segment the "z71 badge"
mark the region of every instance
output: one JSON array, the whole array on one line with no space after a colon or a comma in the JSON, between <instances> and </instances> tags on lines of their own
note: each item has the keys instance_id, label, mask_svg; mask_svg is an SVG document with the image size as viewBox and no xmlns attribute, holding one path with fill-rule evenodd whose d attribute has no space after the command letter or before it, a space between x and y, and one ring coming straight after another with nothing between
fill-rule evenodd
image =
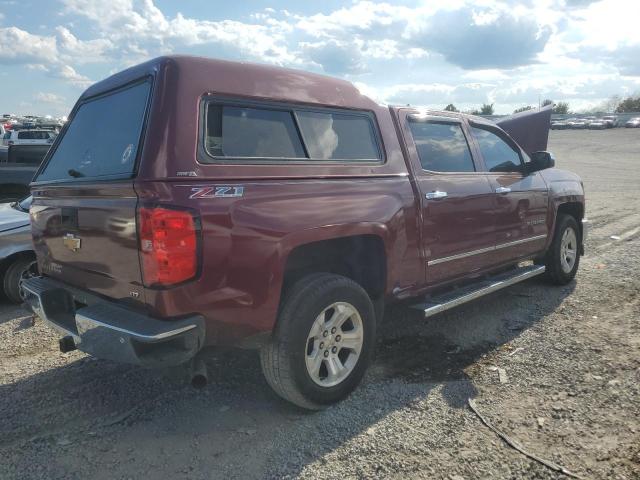
<instances>
[{"instance_id":1,"label":"z71 badge","mask_svg":"<svg viewBox=\"0 0 640 480\"><path fill-rule=\"evenodd\" d=\"M202 187L194 187L191 189L193 193L189 197L190 199L209 198L219 198L238 197L242 197L244 193L244 186L204 186Z\"/></svg>"}]
</instances>

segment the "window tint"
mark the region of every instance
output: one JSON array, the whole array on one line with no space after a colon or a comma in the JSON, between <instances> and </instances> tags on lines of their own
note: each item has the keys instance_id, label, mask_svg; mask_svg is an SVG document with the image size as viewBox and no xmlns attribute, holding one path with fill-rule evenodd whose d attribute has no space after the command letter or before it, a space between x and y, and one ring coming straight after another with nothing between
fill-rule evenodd
<instances>
[{"instance_id":1,"label":"window tint","mask_svg":"<svg viewBox=\"0 0 640 480\"><path fill-rule=\"evenodd\" d=\"M283 107L248 107L225 105L212 102L207 105L205 145L206 151L213 157L272 159L279 161L308 159L315 160L370 160L379 161L381 156L371 118L364 114L309 111ZM211 164L216 159L203 159Z\"/></svg>"},{"instance_id":2,"label":"window tint","mask_svg":"<svg viewBox=\"0 0 640 480\"><path fill-rule=\"evenodd\" d=\"M380 160L380 155L377 146L371 121L368 117L360 115L298 111L296 113L299 124L310 158L320 160Z\"/></svg>"},{"instance_id":3,"label":"window tint","mask_svg":"<svg viewBox=\"0 0 640 480\"><path fill-rule=\"evenodd\" d=\"M49 133L44 131L35 131L25 130L27 131L22 131L18 132L18 139L32 139L30 140L38 139L42 140L43 139L49 139Z\"/></svg>"},{"instance_id":4,"label":"window tint","mask_svg":"<svg viewBox=\"0 0 640 480\"><path fill-rule=\"evenodd\" d=\"M438 172L473 172L475 169L467 141L459 124L433 123L410 120L409 124L421 164L423 169Z\"/></svg>"},{"instance_id":5,"label":"window tint","mask_svg":"<svg viewBox=\"0 0 640 480\"><path fill-rule=\"evenodd\" d=\"M485 129L477 127L472 127L473 133L477 141L487 169L491 172L506 172L515 171L520 170L521 162L519 153L497 135Z\"/></svg>"},{"instance_id":6,"label":"window tint","mask_svg":"<svg viewBox=\"0 0 640 480\"><path fill-rule=\"evenodd\" d=\"M304 150L295 126L292 112L254 108L247 108L209 104L207 111L207 123L206 146L208 153L213 156L238 157L276 158L282 159L291 158L305 158Z\"/></svg>"},{"instance_id":7,"label":"window tint","mask_svg":"<svg viewBox=\"0 0 640 480\"><path fill-rule=\"evenodd\" d=\"M27 144L19 144L12 147L8 153L7 161L10 163L16 163L36 165L40 165L40 164L46 155L49 149L49 145Z\"/></svg>"},{"instance_id":8,"label":"window tint","mask_svg":"<svg viewBox=\"0 0 640 480\"><path fill-rule=\"evenodd\" d=\"M56 150L36 180L41 181L97 177L109 175L133 174L150 90L150 82L144 82L82 104L77 111Z\"/></svg>"}]
</instances>

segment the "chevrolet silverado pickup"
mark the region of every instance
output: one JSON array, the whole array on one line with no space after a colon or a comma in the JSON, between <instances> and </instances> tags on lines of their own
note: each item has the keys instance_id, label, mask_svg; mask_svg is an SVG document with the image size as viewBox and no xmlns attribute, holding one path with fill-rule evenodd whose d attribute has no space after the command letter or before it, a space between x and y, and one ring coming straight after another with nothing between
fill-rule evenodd
<instances>
[{"instance_id":1,"label":"chevrolet silverado pickup","mask_svg":"<svg viewBox=\"0 0 640 480\"><path fill-rule=\"evenodd\" d=\"M61 332L61 351L78 349L97 357L151 367L190 365L194 384L205 383L204 347L227 346L259 349L264 376L278 395L306 409L318 409L345 398L359 383L372 358L384 306L401 301L429 316L507 286L543 273L551 284L566 284L574 278L583 249L584 191L578 175L555 169L553 156L546 151L550 114L548 109L513 116L497 124L477 116L379 105L342 80L285 68L171 55L130 68L91 86L83 93L32 182L31 224L40 275L22 281L22 292L29 309Z\"/></svg>"}]
</instances>

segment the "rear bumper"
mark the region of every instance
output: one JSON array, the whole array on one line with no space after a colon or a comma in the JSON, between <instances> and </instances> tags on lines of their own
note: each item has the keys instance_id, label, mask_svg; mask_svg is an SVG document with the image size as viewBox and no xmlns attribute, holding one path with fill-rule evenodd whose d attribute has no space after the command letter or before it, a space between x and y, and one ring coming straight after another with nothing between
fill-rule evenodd
<instances>
[{"instance_id":1,"label":"rear bumper","mask_svg":"<svg viewBox=\"0 0 640 480\"><path fill-rule=\"evenodd\" d=\"M24 281L22 287L27 308L62 334L73 338L76 347L83 352L99 358L151 367L164 367L182 364L194 357L203 345L205 334L203 317L195 316L178 320L159 320L86 293L79 294L73 289L61 283L46 277L35 277ZM82 302L78 308L78 301Z\"/></svg>"}]
</instances>

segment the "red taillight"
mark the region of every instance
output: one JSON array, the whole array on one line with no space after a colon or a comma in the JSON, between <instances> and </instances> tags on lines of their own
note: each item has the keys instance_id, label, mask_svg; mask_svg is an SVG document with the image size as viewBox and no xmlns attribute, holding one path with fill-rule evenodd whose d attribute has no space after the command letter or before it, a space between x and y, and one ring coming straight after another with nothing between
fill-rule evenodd
<instances>
[{"instance_id":1,"label":"red taillight","mask_svg":"<svg viewBox=\"0 0 640 480\"><path fill-rule=\"evenodd\" d=\"M157 208L139 208L138 213L140 244L140 252L144 283L148 286L166 286L182 282L192 278L196 275L198 264L198 224L192 213L187 211L156 207Z\"/></svg>"}]
</instances>

